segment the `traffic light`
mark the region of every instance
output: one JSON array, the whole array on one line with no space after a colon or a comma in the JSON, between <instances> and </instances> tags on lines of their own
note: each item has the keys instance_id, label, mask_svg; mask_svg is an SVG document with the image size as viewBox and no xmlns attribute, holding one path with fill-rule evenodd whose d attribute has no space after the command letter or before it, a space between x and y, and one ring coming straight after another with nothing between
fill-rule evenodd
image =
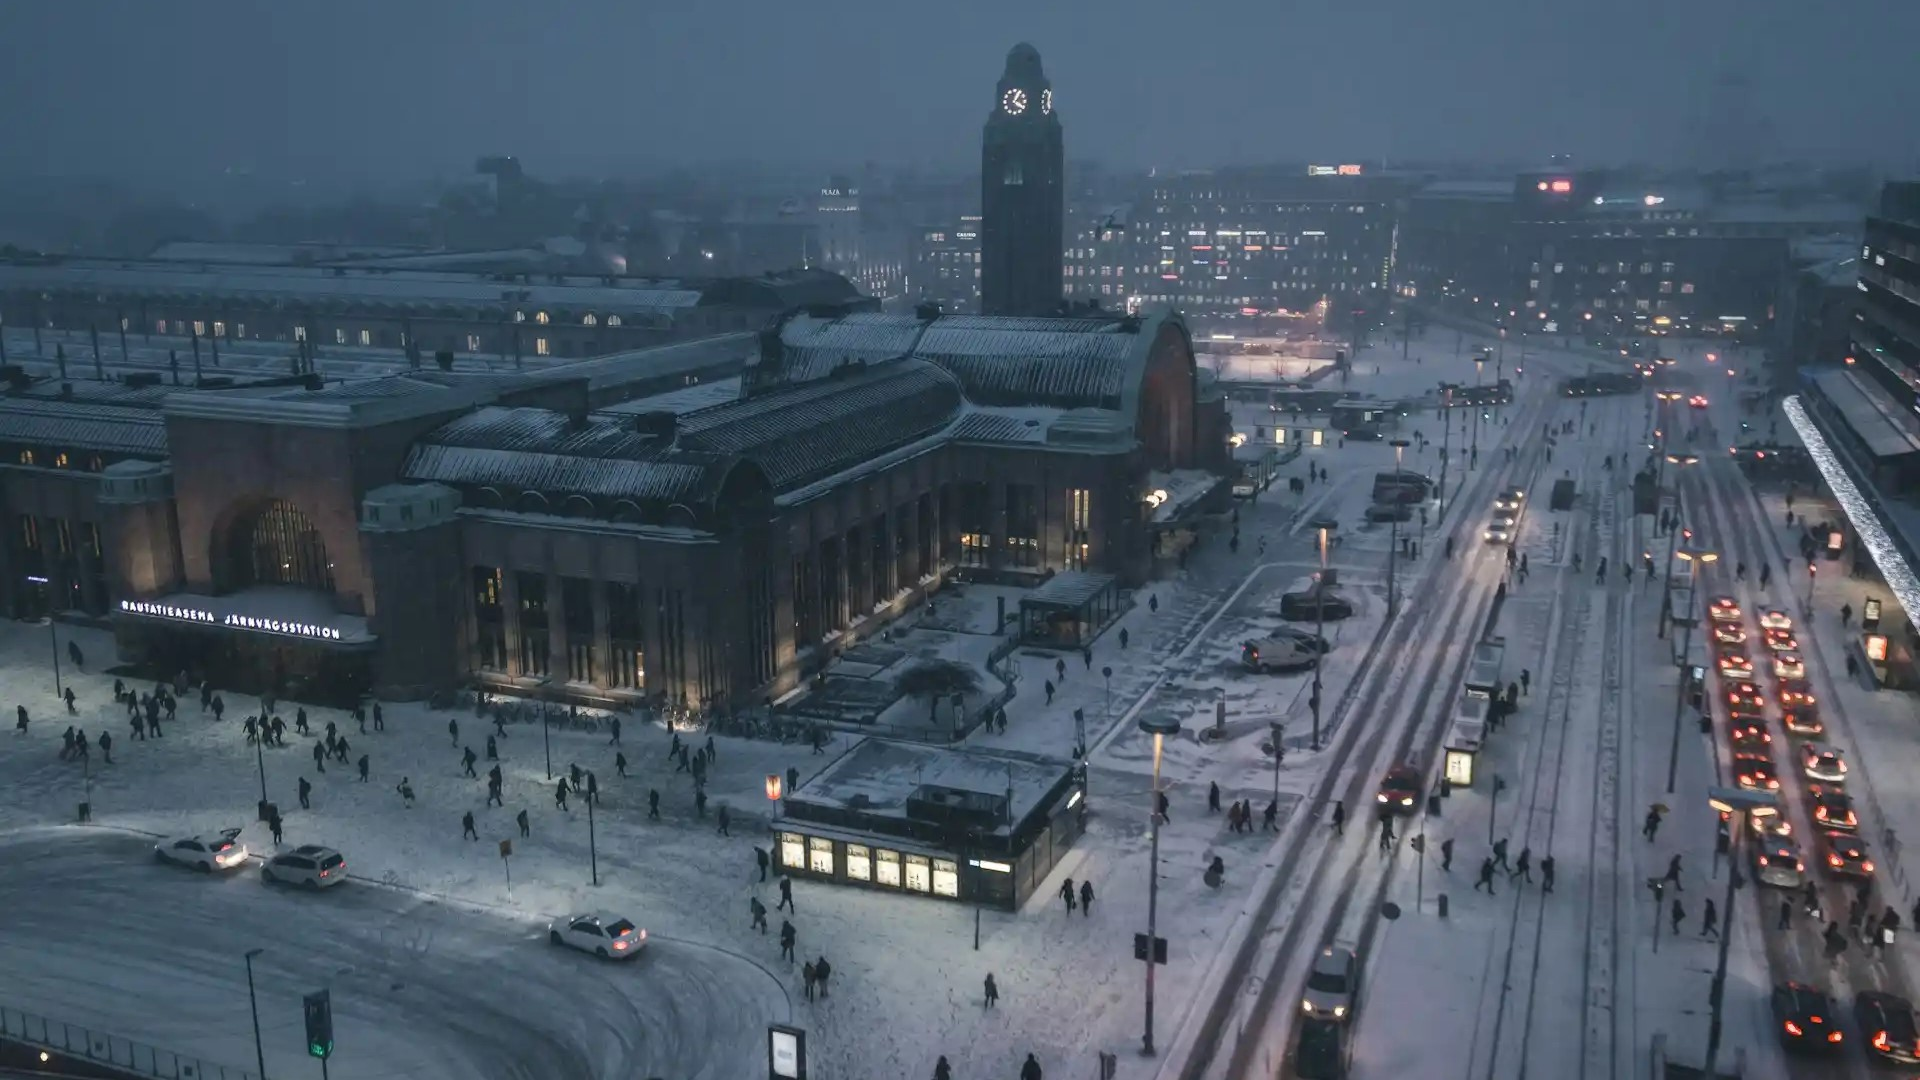
<instances>
[{"instance_id":1,"label":"traffic light","mask_svg":"<svg viewBox=\"0 0 1920 1080\"><path fill-rule=\"evenodd\" d=\"M330 1058L334 1043L331 1018L330 991L322 990L305 996L303 1000L307 1047L309 1056L320 1059Z\"/></svg>"}]
</instances>

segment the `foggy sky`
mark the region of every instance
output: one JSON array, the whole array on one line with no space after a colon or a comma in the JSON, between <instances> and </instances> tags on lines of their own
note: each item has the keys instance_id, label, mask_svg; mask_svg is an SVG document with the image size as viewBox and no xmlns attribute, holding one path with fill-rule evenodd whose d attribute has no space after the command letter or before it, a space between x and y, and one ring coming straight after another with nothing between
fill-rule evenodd
<instances>
[{"instance_id":1,"label":"foggy sky","mask_svg":"<svg viewBox=\"0 0 1920 1080\"><path fill-rule=\"evenodd\" d=\"M291 5L242 0L176 0L170 3L7 0L0 9L0 173L188 177L238 168L276 177L412 179L466 174L479 154L516 153L536 175L625 173L722 160L855 170L868 161L958 169L977 165L977 140L1007 48L1023 39L1038 46L1056 90L1070 156L1125 167L1191 168L1229 161L1532 158L1563 150L1585 161L1682 161L1703 137L1762 143L1755 157L1856 157L1904 172L1920 157L1911 68L1920 22L1916 0L1331 0L957 0L947 4L869 0L345 0ZM1731 69L1750 79L1751 96L1713 92L1715 77Z\"/></svg>"}]
</instances>

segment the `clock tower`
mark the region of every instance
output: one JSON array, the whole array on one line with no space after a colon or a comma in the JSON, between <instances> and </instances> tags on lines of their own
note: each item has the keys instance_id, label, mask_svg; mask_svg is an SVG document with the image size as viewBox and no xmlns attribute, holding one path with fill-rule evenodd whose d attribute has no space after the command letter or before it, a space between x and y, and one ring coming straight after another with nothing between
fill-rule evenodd
<instances>
[{"instance_id":1,"label":"clock tower","mask_svg":"<svg viewBox=\"0 0 1920 1080\"><path fill-rule=\"evenodd\" d=\"M1039 52L1024 42L1009 51L1004 72L997 85L992 110L984 126L982 157L981 291L982 313L991 315L1041 316L1058 314L1063 295L1064 215L1063 137L1051 87L1043 72Z\"/></svg>"}]
</instances>

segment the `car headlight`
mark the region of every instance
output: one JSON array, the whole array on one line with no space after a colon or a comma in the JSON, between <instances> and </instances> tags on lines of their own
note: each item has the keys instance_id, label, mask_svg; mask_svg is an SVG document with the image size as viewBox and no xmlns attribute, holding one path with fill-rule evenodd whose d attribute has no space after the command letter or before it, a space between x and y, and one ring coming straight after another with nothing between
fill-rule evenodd
<instances>
[{"instance_id":1,"label":"car headlight","mask_svg":"<svg viewBox=\"0 0 1920 1080\"><path fill-rule=\"evenodd\" d=\"M1383 804L1389 802L1389 797L1384 793L1379 793L1377 796L1377 801Z\"/></svg>"},{"instance_id":2,"label":"car headlight","mask_svg":"<svg viewBox=\"0 0 1920 1080\"><path fill-rule=\"evenodd\" d=\"M1414 802L1413 797L1406 797L1401 800L1401 805L1406 806L1412 806Z\"/></svg>"},{"instance_id":3,"label":"car headlight","mask_svg":"<svg viewBox=\"0 0 1920 1080\"><path fill-rule=\"evenodd\" d=\"M1342 1018L1346 1013L1346 1007L1336 1005L1333 1010L1333 1014L1335 1018Z\"/></svg>"},{"instance_id":4,"label":"car headlight","mask_svg":"<svg viewBox=\"0 0 1920 1080\"><path fill-rule=\"evenodd\" d=\"M1311 1001L1303 998L1302 1005L1302 1010L1306 1013L1311 1013L1313 1010L1313 1006Z\"/></svg>"}]
</instances>

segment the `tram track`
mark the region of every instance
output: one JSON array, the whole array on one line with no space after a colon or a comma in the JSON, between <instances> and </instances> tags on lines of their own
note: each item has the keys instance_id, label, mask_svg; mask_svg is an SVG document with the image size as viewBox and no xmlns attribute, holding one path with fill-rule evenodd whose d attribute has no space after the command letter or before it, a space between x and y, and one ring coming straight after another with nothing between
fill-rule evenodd
<instances>
[{"instance_id":1,"label":"tram track","mask_svg":"<svg viewBox=\"0 0 1920 1080\"><path fill-rule=\"evenodd\" d=\"M1435 601L1411 600L1372 656L1398 655L1416 641L1449 642L1420 661L1384 669L1370 660L1356 675L1333 723L1337 741L1310 801L1310 818L1289 839L1279 862L1289 869L1283 905L1276 905L1256 941L1255 974L1232 980L1229 992L1238 991L1242 982L1258 981L1258 988L1213 1031L1201 1031L1202 1047L1181 1076L1249 1076L1257 1052L1265 1048L1271 1066L1291 1055L1292 1012L1274 1013L1280 989L1296 990L1311 954L1298 949L1310 927L1337 926L1352 893L1344 887L1331 896L1323 886L1330 871L1326 830L1318 828L1319 809L1338 799L1357 807L1364 804L1383 762L1404 760L1433 710L1435 691L1447 679L1459 679L1471 654L1471 642L1459 643L1462 626L1478 627L1492 607L1498 584L1469 573L1455 576L1441 587ZM1517 459L1487 471L1458 497L1483 502L1489 492L1530 470L1540 451L1537 437L1524 437ZM1365 726L1345 723L1346 715L1390 715L1394 710L1382 703L1414 701L1406 719L1386 738L1364 742L1358 737ZM1551 400L1542 396L1521 407L1514 422L1531 432ZM1466 515L1456 518L1449 533L1470 560L1485 562L1477 547L1457 542L1472 533ZM1320 852L1302 874L1297 871L1317 843ZM1421 743L1437 742L1439 731L1434 729ZM1333 907L1331 921L1322 908Z\"/></svg>"}]
</instances>

